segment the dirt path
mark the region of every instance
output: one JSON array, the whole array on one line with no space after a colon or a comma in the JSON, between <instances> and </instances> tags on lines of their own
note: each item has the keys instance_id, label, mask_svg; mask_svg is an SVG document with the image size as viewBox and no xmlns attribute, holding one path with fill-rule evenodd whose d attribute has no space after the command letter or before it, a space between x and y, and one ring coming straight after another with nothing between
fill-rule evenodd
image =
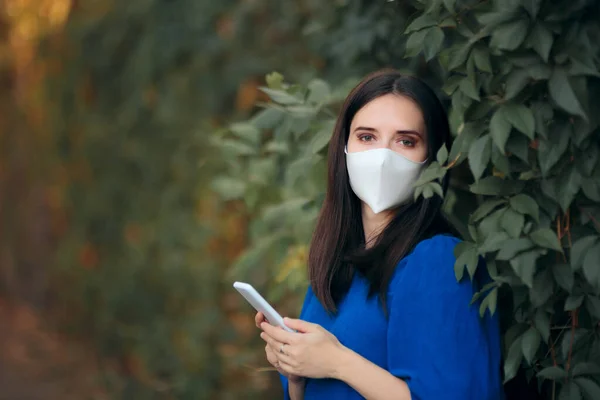
<instances>
[{"instance_id":1,"label":"dirt path","mask_svg":"<svg viewBox=\"0 0 600 400\"><path fill-rule=\"evenodd\" d=\"M27 307L8 307L0 301L0 400L97 400L106 399L101 393L96 382L96 375L92 358L82 347L61 338L44 327L38 315Z\"/></svg>"}]
</instances>

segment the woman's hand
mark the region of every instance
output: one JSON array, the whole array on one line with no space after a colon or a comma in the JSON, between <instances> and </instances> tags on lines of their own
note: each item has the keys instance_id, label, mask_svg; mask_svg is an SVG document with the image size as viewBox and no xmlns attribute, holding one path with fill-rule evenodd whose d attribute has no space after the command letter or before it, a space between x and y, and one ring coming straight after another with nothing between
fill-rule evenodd
<instances>
[{"instance_id":1,"label":"woman's hand","mask_svg":"<svg viewBox=\"0 0 600 400\"><path fill-rule=\"evenodd\" d=\"M289 382L294 383L298 383L302 382L304 378L287 372L282 369L278 359L276 355L276 352L272 350L268 344L265 347L266 356L269 363L281 374L287 378ZM268 325L268 323L262 312L258 312L255 317L255 323L260 330L262 322Z\"/></svg>"},{"instance_id":2,"label":"woman's hand","mask_svg":"<svg viewBox=\"0 0 600 400\"><path fill-rule=\"evenodd\" d=\"M263 331L260 335L267 344L267 349L276 356L279 369L290 375L314 378L336 378L339 368L339 361L345 348L336 337L319 325L296 319L285 318L286 325L299 333L292 333L264 322L260 322L260 326Z\"/></svg>"}]
</instances>

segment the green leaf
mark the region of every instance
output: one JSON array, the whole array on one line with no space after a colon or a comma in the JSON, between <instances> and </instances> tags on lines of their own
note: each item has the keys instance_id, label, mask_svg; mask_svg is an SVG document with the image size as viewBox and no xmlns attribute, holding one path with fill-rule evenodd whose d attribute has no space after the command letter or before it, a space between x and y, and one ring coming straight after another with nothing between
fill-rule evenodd
<instances>
[{"instance_id":1,"label":"green leaf","mask_svg":"<svg viewBox=\"0 0 600 400\"><path fill-rule=\"evenodd\" d=\"M491 159L493 164L495 168L506 176L510 176L512 171L511 170L511 163L508 156L501 153L497 146L492 146L492 155Z\"/></svg>"},{"instance_id":2,"label":"green leaf","mask_svg":"<svg viewBox=\"0 0 600 400\"><path fill-rule=\"evenodd\" d=\"M423 46L425 39L429 32L428 30L421 30L411 34L406 42L405 49L405 53L404 57L407 58L416 56L423 50Z\"/></svg>"},{"instance_id":3,"label":"green leaf","mask_svg":"<svg viewBox=\"0 0 600 400\"><path fill-rule=\"evenodd\" d=\"M427 185L431 188L432 191L443 199L444 197L444 195L442 187L439 183L435 182L431 182Z\"/></svg>"},{"instance_id":4,"label":"green leaf","mask_svg":"<svg viewBox=\"0 0 600 400\"><path fill-rule=\"evenodd\" d=\"M530 289L529 295L531 303L534 307L541 307L544 305L552 298L555 286L553 278L551 272L547 269L543 269L535 275L533 285Z\"/></svg>"},{"instance_id":5,"label":"green leaf","mask_svg":"<svg viewBox=\"0 0 600 400\"><path fill-rule=\"evenodd\" d=\"M455 19L451 16L450 16L446 18L439 23L439 27L444 28L457 28L457 24ZM453 0L444 0L447 1L455 1Z\"/></svg>"},{"instance_id":6,"label":"green leaf","mask_svg":"<svg viewBox=\"0 0 600 400\"><path fill-rule=\"evenodd\" d=\"M509 239L508 233L501 231L494 232L486 238L484 243L479 247L479 253L486 253L490 252L497 251L501 248L501 244L505 241Z\"/></svg>"},{"instance_id":7,"label":"green leaf","mask_svg":"<svg viewBox=\"0 0 600 400\"><path fill-rule=\"evenodd\" d=\"M577 385L581 388L581 390L585 395L587 400L595 400L600 399L600 385L592 380L588 378L583 378L579 377L574 380Z\"/></svg>"},{"instance_id":8,"label":"green leaf","mask_svg":"<svg viewBox=\"0 0 600 400\"><path fill-rule=\"evenodd\" d=\"M560 367L556 366L551 366L543 369L537 373L537 377L539 378L551 380L558 380L563 379L568 376L567 375L566 371Z\"/></svg>"},{"instance_id":9,"label":"green leaf","mask_svg":"<svg viewBox=\"0 0 600 400\"><path fill-rule=\"evenodd\" d=\"M444 165L448 159L448 150L445 144L443 144L438 151L436 155L436 159L440 165Z\"/></svg>"},{"instance_id":10,"label":"green leaf","mask_svg":"<svg viewBox=\"0 0 600 400\"><path fill-rule=\"evenodd\" d=\"M460 90L470 98L477 101L480 101L479 90L476 86L476 84L474 80L468 77L464 77L466 78L462 79L459 85Z\"/></svg>"},{"instance_id":11,"label":"green leaf","mask_svg":"<svg viewBox=\"0 0 600 400\"><path fill-rule=\"evenodd\" d=\"M475 194L486 195L493 195L497 196L500 195L507 196L521 192L524 186L523 181L517 181L507 180L494 176L488 176L481 179L472 185L470 187L471 192Z\"/></svg>"},{"instance_id":12,"label":"green leaf","mask_svg":"<svg viewBox=\"0 0 600 400\"><path fill-rule=\"evenodd\" d=\"M284 105L297 105L302 104L302 100L294 95L290 94L283 90L278 90L261 87L260 90L267 94L274 102Z\"/></svg>"},{"instance_id":13,"label":"green leaf","mask_svg":"<svg viewBox=\"0 0 600 400\"><path fill-rule=\"evenodd\" d=\"M541 309L537 309L534 318L534 324L542 336L545 342L548 342L550 335L550 331L551 325L550 318L547 313Z\"/></svg>"},{"instance_id":14,"label":"green leaf","mask_svg":"<svg viewBox=\"0 0 600 400\"><path fill-rule=\"evenodd\" d=\"M546 63L548 62L550 53L552 47L553 41L553 34L540 22L536 22L533 27L530 34L530 42L532 47L542 58Z\"/></svg>"},{"instance_id":15,"label":"green leaf","mask_svg":"<svg viewBox=\"0 0 600 400\"><path fill-rule=\"evenodd\" d=\"M516 274L527 287L532 288L533 286L534 276L536 269L537 265L536 261L540 255L539 251L534 250L521 253L515 256L509 261L511 266Z\"/></svg>"},{"instance_id":16,"label":"green leaf","mask_svg":"<svg viewBox=\"0 0 600 400\"><path fill-rule=\"evenodd\" d=\"M415 181L415 186L419 186L424 184L435 180L442 179L446 174L446 169L440 166L437 162L434 162L427 167L427 168L422 171L416 183Z\"/></svg>"},{"instance_id":17,"label":"green leaf","mask_svg":"<svg viewBox=\"0 0 600 400\"><path fill-rule=\"evenodd\" d=\"M527 164L529 164L529 140L521 135L511 135L506 145L506 150L516 156L520 159Z\"/></svg>"},{"instance_id":18,"label":"green leaf","mask_svg":"<svg viewBox=\"0 0 600 400\"><path fill-rule=\"evenodd\" d=\"M588 199L598 202L600 202L600 183L597 182L597 178L590 177L583 180L582 189L583 192Z\"/></svg>"},{"instance_id":19,"label":"green leaf","mask_svg":"<svg viewBox=\"0 0 600 400\"><path fill-rule=\"evenodd\" d=\"M510 199L510 207L522 214L530 215L532 217L537 221L539 221L539 207L535 200L529 196L524 194L518 194Z\"/></svg>"},{"instance_id":20,"label":"green leaf","mask_svg":"<svg viewBox=\"0 0 600 400\"><path fill-rule=\"evenodd\" d=\"M582 399L580 390L576 383L569 381L561 389L559 395L558 400L580 400Z\"/></svg>"},{"instance_id":21,"label":"green leaf","mask_svg":"<svg viewBox=\"0 0 600 400\"><path fill-rule=\"evenodd\" d=\"M566 123L554 123L549 132L548 139L541 139L539 142L539 147L537 153L540 168L544 177L548 176L551 169L560 159L568 147L570 137L572 133L572 127Z\"/></svg>"},{"instance_id":22,"label":"green leaf","mask_svg":"<svg viewBox=\"0 0 600 400\"><path fill-rule=\"evenodd\" d=\"M297 212L307 205L310 201L310 199L304 198L294 198L289 200L281 202L271 206L265 207L262 216L263 221L267 223L276 223L288 217L297 215Z\"/></svg>"},{"instance_id":23,"label":"green leaf","mask_svg":"<svg viewBox=\"0 0 600 400\"><path fill-rule=\"evenodd\" d=\"M314 117L318 111L316 107L305 105L291 105L286 107L287 112L295 118L301 120L303 125L300 129L295 123L291 130L298 133L302 133L307 130L310 119Z\"/></svg>"},{"instance_id":24,"label":"green leaf","mask_svg":"<svg viewBox=\"0 0 600 400\"><path fill-rule=\"evenodd\" d=\"M474 176L476 180L479 180L486 168L490 160L491 152L491 143L489 135L486 134L479 138L471 147L469 151L469 155L468 159L469 165Z\"/></svg>"},{"instance_id":25,"label":"green leaf","mask_svg":"<svg viewBox=\"0 0 600 400\"><path fill-rule=\"evenodd\" d=\"M229 139L225 139L220 142L220 147L224 152L231 153L237 156L241 156L254 155L257 153L257 148L248 144L245 142L239 140Z\"/></svg>"},{"instance_id":26,"label":"green leaf","mask_svg":"<svg viewBox=\"0 0 600 400\"><path fill-rule=\"evenodd\" d=\"M593 376L600 375L600 365L594 362L580 362L575 364L572 369L572 373L573 377L588 375Z\"/></svg>"},{"instance_id":27,"label":"green leaf","mask_svg":"<svg viewBox=\"0 0 600 400\"><path fill-rule=\"evenodd\" d=\"M307 100L307 102L315 104L319 104L325 102L331 95L331 91L330 87L328 83L320 79L314 79L308 84L309 94Z\"/></svg>"},{"instance_id":28,"label":"green leaf","mask_svg":"<svg viewBox=\"0 0 600 400\"><path fill-rule=\"evenodd\" d=\"M588 250L583 263L583 269L584 275L589 283L596 289L600 288L600 243L596 243L595 245Z\"/></svg>"},{"instance_id":29,"label":"green leaf","mask_svg":"<svg viewBox=\"0 0 600 400\"><path fill-rule=\"evenodd\" d=\"M456 160L460 160L463 154L466 156L472 144L482 133L484 129L483 123L473 122L463 124L464 128L461 130L459 130L458 135L454 141L451 148L449 156L449 160L453 161Z\"/></svg>"},{"instance_id":30,"label":"green leaf","mask_svg":"<svg viewBox=\"0 0 600 400\"><path fill-rule=\"evenodd\" d=\"M495 314L497 306L498 288L496 287L490 291L481 303L479 309L480 317L484 317L486 309L489 309L490 313L492 316Z\"/></svg>"},{"instance_id":31,"label":"green leaf","mask_svg":"<svg viewBox=\"0 0 600 400\"><path fill-rule=\"evenodd\" d=\"M589 249L600 239L597 235L591 235L578 239L573 245L570 252L570 258L573 269L577 270L582 266Z\"/></svg>"},{"instance_id":32,"label":"green leaf","mask_svg":"<svg viewBox=\"0 0 600 400\"><path fill-rule=\"evenodd\" d=\"M554 264L552 267L552 271L557 284L569 293L570 293L573 288L574 282L574 275L571 269L570 265L564 264Z\"/></svg>"},{"instance_id":33,"label":"green leaf","mask_svg":"<svg viewBox=\"0 0 600 400\"><path fill-rule=\"evenodd\" d=\"M470 54L472 47L470 42L468 42L463 46L462 46L456 50L452 51L450 55L450 60L448 66L448 70L451 71L460 67L464 65Z\"/></svg>"},{"instance_id":34,"label":"green leaf","mask_svg":"<svg viewBox=\"0 0 600 400\"><path fill-rule=\"evenodd\" d=\"M423 13L409 24L404 33L408 33L418 31L423 29L429 27L437 25L437 21L429 14Z\"/></svg>"},{"instance_id":35,"label":"green leaf","mask_svg":"<svg viewBox=\"0 0 600 400\"><path fill-rule=\"evenodd\" d=\"M472 280L478 265L479 257L476 247L472 247L467 250L461 253L459 257L456 260L454 268L457 281L459 281L463 278L465 266Z\"/></svg>"},{"instance_id":36,"label":"green leaf","mask_svg":"<svg viewBox=\"0 0 600 400\"><path fill-rule=\"evenodd\" d=\"M516 376L518 371L520 367L523 356L522 347L522 337L517 337L512 343L508 351L504 364L504 382L508 382Z\"/></svg>"},{"instance_id":37,"label":"green leaf","mask_svg":"<svg viewBox=\"0 0 600 400\"><path fill-rule=\"evenodd\" d=\"M530 365L532 366L535 355L540 347L541 341L541 337L538 331L533 327L531 327L523 334L522 339L522 350L525 358Z\"/></svg>"},{"instance_id":38,"label":"green leaf","mask_svg":"<svg viewBox=\"0 0 600 400\"><path fill-rule=\"evenodd\" d=\"M429 29L425 37L423 45L425 59L428 61L432 60L439 52L443 44L444 40L444 33L441 28L436 26Z\"/></svg>"},{"instance_id":39,"label":"green leaf","mask_svg":"<svg viewBox=\"0 0 600 400\"><path fill-rule=\"evenodd\" d=\"M517 254L530 249L535 245L530 239L526 238L520 238L518 239L512 239L507 241L503 243L502 247L496 257L497 260L501 260L505 261L514 258Z\"/></svg>"},{"instance_id":40,"label":"green leaf","mask_svg":"<svg viewBox=\"0 0 600 400\"><path fill-rule=\"evenodd\" d=\"M532 19L536 19L542 4L543 0L527 0L523 2L523 6L527 11L530 15Z\"/></svg>"},{"instance_id":41,"label":"green leaf","mask_svg":"<svg viewBox=\"0 0 600 400\"><path fill-rule=\"evenodd\" d=\"M571 165L567 168L562 170L558 180L558 184L560 188L558 192L558 197L559 203L563 211L567 211L578 192L581 186L582 177L574 165Z\"/></svg>"},{"instance_id":42,"label":"green leaf","mask_svg":"<svg viewBox=\"0 0 600 400\"><path fill-rule=\"evenodd\" d=\"M442 88L442 90L446 95L451 96L457 89L459 85L462 78L461 76L455 74L455 75L450 76L445 82Z\"/></svg>"},{"instance_id":43,"label":"green leaf","mask_svg":"<svg viewBox=\"0 0 600 400\"><path fill-rule=\"evenodd\" d=\"M511 104L504 107L505 111L504 112L505 117L515 128L523 133L531 139L535 138L534 137L535 127L535 121L534 116L531 110L527 107L523 105Z\"/></svg>"},{"instance_id":44,"label":"green leaf","mask_svg":"<svg viewBox=\"0 0 600 400\"><path fill-rule=\"evenodd\" d=\"M325 123L321 129L317 132L315 134L312 139L310 144L310 148L313 154L315 154L319 152L328 145L332 135L335 123L335 121L330 121Z\"/></svg>"},{"instance_id":45,"label":"green leaf","mask_svg":"<svg viewBox=\"0 0 600 400\"><path fill-rule=\"evenodd\" d=\"M298 179L306 176L310 171L315 163L318 159L318 156L311 154L307 156L302 156L295 160L291 162L288 166L287 170L285 171L286 177L285 175L286 185L294 186Z\"/></svg>"},{"instance_id":46,"label":"green leaf","mask_svg":"<svg viewBox=\"0 0 600 400\"><path fill-rule=\"evenodd\" d=\"M447 10L451 13L452 13L456 12L454 8L457 0L443 0L444 5Z\"/></svg>"},{"instance_id":47,"label":"green leaf","mask_svg":"<svg viewBox=\"0 0 600 400\"><path fill-rule=\"evenodd\" d=\"M524 215L510 208L505 211L501 220L501 225L504 230L513 238L518 238L523 230L525 220Z\"/></svg>"},{"instance_id":48,"label":"green leaf","mask_svg":"<svg viewBox=\"0 0 600 400\"><path fill-rule=\"evenodd\" d=\"M569 296L568 296L565 302L564 310L567 311L571 311L576 309L582 305L584 299L584 295L571 295Z\"/></svg>"},{"instance_id":49,"label":"green leaf","mask_svg":"<svg viewBox=\"0 0 600 400\"><path fill-rule=\"evenodd\" d=\"M568 74L571 76L589 76L600 77L600 73L594 65L593 60L590 60L589 64L573 58L571 58L571 63L569 67Z\"/></svg>"},{"instance_id":50,"label":"green leaf","mask_svg":"<svg viewBox=\"0 0 600 400\"><path fill-rule=\"evenodd\" d=\"M600 298L592 295L587 295L586 298L585 304L588 311L592 317L598 319L596 320L600 320Z\"/></svg>"},{"instance_id":51,"label":"green leaf","mask_svg":"<svg viewBox=\"0 0 600 400\"><path fill-rule=\"evenodd\" d=\"M434 194L433 189L430 185L430 182L422 187L422 194L425 199L431 198L433 195Z\"/></svg>"},{"instance_id":52,"label":"green leaf","mask_svg":"<svg viewBox=\"0 0 600 400\"><path fill-rule=\"evenodd\" d=\"M536 132L540 134L543 138L547 138L548 132L548 125L552 120L554 116L554 110L550 104L546 102L535 102L531 104L531 108L534 114L536 128Z\"/></svg>"},{"instance_id":53,"label":"green leaf","mask_svg":"<svg viewBox=\"0 0 600 400\"><path fill-rule=\"evenodd\" d=\"M547 228L542 228L533 232L529 235L533 242L542 247L562 252L562 248L557 236L555 232Z\"/></svg>"},{"instance_id":54,"label":"green leaf","mask_svg":"<svg viewBox=\"0 0 600 400\"><path fill-rule=\"evenodd\" d=\"M517 96L527 85L530 81L530 77L528 71L524 69L519 69L511 72L508 77L506 81L506 85L504 97L505 100L510 100Z\"/></svg>"},{"instance_id":55,"label":"green leaf","mask_svg":"<svg viewBox=\"0 0 600 400\"><path fill-rule=\"evenodd\" d=\"M229 177L225 176L221 176L214 179L211 185L212 189L222 198L227 201L243 197L246 189L246 183L242 181Z\"/></svg>"},{"instance_id":56,"label":"green leaf","mask_svg":"<svg viewBox=\"0 0 600 400\"><path fill-rule=\"evenodd\" d=\"M512 127L510 123L506 117L505 117L503 108L499 108L501 109L496 110L491 119L490 124L490 132L494 142L499 149L504 155L506 152L505 147L511 132Z\"/></svg>"},{"instance_id":57,"label":"green leaf","mask_svg":"<svg viewBox=\"0 0 600 400\"><path fill-rule=\"evenodd\" d=\"M567 72L561 67L556 67L553 72L548 83L549 92L551 97L556 104L565 111L571 114L579 116L587 120L587 116L584 111L580 102L568 78Z\"/></svg>"},{"instance_id":58,"label":"green leaf","mask_svg":"<svg viewBox=\"0 0 600 400\"><path fill-rule=\"evenodd\" d=\"M246 140L254 144L260 143L261 135L260 130L256 127L249 123L234 123L229 127L230 131L238 137Z\"/></svg>"},{"instance_id":59,"label":"green leaf","mask_svg":"<svg viewBox=\"0 0 600 400\"><path fill-rule=\"evenodd\" d=\"M472 53L476 67L481 71L489 73L493 73L490 59L490 55L489 50L482 46L478 46L473 49L473 53Z\"/></svg>"},{"instance_id":60,"label":"green leaf","mask_svg":"<svg viewBox=\"0 0 600 400\"><path fill-rule=\"evenodd\" d=\"M266 185L273 180L276 174L276 170L277 168L275 160L273 157L267 157L263 158L255 158L249 160L247 170L248 174L247 176L248 182L257 184L262 185Z\"/></svg>"},{"instance_id":61,"label":"green leaf","mask_svg":"<svg viewBox=\"0 0 600 400\"><path fill-rule=\"evenodd\" d=\"M288 144L284 142L280 142L272 140L265 145L265 151L269 153L285 154L289 154L289 149L290 151Z\"/></svg>"},{"instance_id":62,"label":"green leaf","mask_svg":"<svg viewBox=\"0 0 600 400\"><path fill-rule=\"evenodd\" d=\"M503 24L493 30L489 46L503 50L516 50L523 42L527 34L529 23L523 19L518 20Z\"/></svg>"},{"instance_id":63,"label":"green leaf","mask_svg":"<svg viewBox=\"0 0 600 400\"><path fill-rule=\"evenodd\" d=\"M476 222L487 216L491 212L499 206L504 204L507 202L502 199L491 199L482 203L477 209L471 216L470 219L472 222Z\"/></svg>"},{"instance_id":64,"label":"green leaf","mask_svg":"<svg viewBox=\"0 0 600 400\"><path fill-rule=\"evenodd\" d=\"M587 150L579 153L575 158L575 162L579 170L586 176L591 176L600 156L600 149L596 146L590 146Z\"/></svg>"},{"instance_id":65,"label":"green leaf","mask_svg":"<svg viewBox=\"0 0 600 400\"><path fill-rule=\"evenodd\" d=\"M266 75L265 79L267 84L269 88L278 90L282 89L284 78L284 76L278 72L274 71Z\"/></svg>"},{"instance_id":66,"label":"green leaf","mask_svg":"<svg viewBox=\"0 0 600 400\"><path fill-rule=\"evenodd\" d=\"M259 129L267 130L271 129L280 124L282 119L285 115L284 111L278 108L268 107L258 112L250 121L250 124ZM258 143L259 136L256 141Z\"/></svg>"}]
</instances>

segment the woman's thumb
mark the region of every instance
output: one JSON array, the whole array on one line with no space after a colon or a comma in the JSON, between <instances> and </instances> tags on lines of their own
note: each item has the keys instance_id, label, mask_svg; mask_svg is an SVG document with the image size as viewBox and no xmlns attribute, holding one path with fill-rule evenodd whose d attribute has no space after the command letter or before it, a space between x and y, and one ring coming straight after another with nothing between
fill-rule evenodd
<instances>
[{"instance_id":1,"label":"woman's thumb","mask_svg":"<svg viewBox=\"0 0 600 400\"><path fill-rule=\"evenodd\" d=\"M287 316L284 320L285 325L292 329L297 331L299 332L306 333L314 331L316 327L316 325L299 319L287 318Z\"/></svg>"}]
</instances>

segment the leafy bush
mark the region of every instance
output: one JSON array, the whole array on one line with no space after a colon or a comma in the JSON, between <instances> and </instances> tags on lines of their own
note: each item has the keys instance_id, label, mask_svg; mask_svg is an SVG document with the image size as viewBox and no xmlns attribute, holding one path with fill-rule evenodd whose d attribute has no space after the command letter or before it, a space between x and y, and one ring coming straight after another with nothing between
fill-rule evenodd
<instances>
[{"instance_id":1,"label":"leafy bush","mask_svg":"<svg viewBox=\"0 0 600 400\"><path fill-rule=\"evenodd\" d=\"M455 250L457 260L455 271L457 279L474 275L479 255L485 257L493 282L475 296L483 298L480 312L500 312L504 319L504 373L507 383L519 373L536 380L542 398L600 399L600 119L592 107L600 102L600 3L592 0L566 1L523 0L489 1L422 0L409 2L415 12L403 31L397 31L399 25L390 24L388 47L404 48L406 60L399 63L385 57L376 65L412 66L416 72L441 86L449 109L455 141L451 149L440 150L437 160L422 173L415 195L422 196L440 195L437 182L450 168L456 171L444 208L466 238ZM213 182L213 188L227 199L243 199L252 214L251 246L236 263L236 273L249 273L264 264L278 272L278 281L287 280L294 290L303 290L307 243L325 190L324 153L338 103L349 90L341 76L352 82L363 70L337 76L333 87L317 78L304 85L288 85L277 72L268 76L265 92L272 100L249 120L233 124L217 136L216 143L228 165Z\"/></svg>"}]
</instances>

